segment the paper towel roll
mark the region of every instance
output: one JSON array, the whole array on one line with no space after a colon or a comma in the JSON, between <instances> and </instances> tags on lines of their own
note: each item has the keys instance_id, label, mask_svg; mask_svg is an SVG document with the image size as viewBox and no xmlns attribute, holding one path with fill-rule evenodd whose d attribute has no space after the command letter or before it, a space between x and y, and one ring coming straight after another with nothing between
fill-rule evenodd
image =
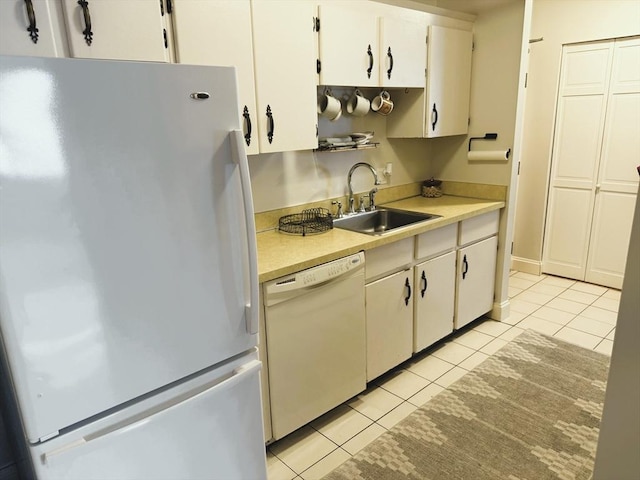
<instances>
[{"instance_id":1,"label":"paper towel roll","mask_svg":"<svg viewBox=\"0 0 640 480\"><path fill-rule=\"evenodd\" d=\"M472 151L468 152L468 160L473 161L508 161L509 149L504 151Z\"/></svg>"}]
</instances>

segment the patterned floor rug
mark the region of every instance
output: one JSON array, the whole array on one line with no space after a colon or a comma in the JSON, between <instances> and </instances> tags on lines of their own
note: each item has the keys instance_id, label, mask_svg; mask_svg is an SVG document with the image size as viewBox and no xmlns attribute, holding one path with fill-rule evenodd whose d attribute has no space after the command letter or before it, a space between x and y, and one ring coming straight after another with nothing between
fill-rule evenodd
<instances>
[{"instance_id":1,"label":"patterned floor rug","mask_svg":"<svg viewBox=\"0 0 640 480\"><path fill-rule=\"evenodd\" d=\"M325 477L325 480L377 480L394 479L447 480L496 480L589 479L592 475L610 357L531 331L525 331L477 367Z\"/></svg>"}]
</instances>

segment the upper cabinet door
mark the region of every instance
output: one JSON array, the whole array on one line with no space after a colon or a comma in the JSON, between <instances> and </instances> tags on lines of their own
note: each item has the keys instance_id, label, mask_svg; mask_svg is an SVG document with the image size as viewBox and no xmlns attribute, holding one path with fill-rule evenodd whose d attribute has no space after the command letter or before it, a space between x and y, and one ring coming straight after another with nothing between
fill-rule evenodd
<instances>
[{"instance_id":1,"label":"upper cabinet door","mask_svg":"<svg viewBox=\"0 0 640 480\"><path fill-rule=\"evenodd\" d=\"M429 26L428 43L427 78L427 92L425 134L427 138L462 134L466 134L468 130L471 72L472 38L472 32L436 26Z\"/></svg>"},{"instance_id":2,"label":"upper cabinet door","mask_svg":"<svg viewBox=\"0 0 640 480\"><path fill-rule=\"evenodd\" d=\"M250 0L173 0L173 8L172 15L175 39L176 61L180 63L202 65L235 66L237 70L237 79L239 86L239 109L243 123L246 152L250 154L259 154L259 146L256 119L256 109L251 20L251 7Z\"/></svg>"},{"instance_id":3,"label":"upper cabinet door","mask_svg":"<svg viewBox=\"0 0 640 480\"><path fill-rule=\"evenodd\" d=\"M426 42L427 28L426 23L414 22L388 17L380 18L380 85L384 87L404 87L425 88L426 53Z\"/></svg>"},{"instance_id":4,"label":"upper cabinet door","mask_svg":"<svg viewBox=\"0 0 640 480\"><path fill-rule=\"evenodd\" d=\"M76 58L86 58L166 62L170 60L169 51L166 45L168 41L165 20L164 4L159 0L63 0L65 19L67 25L70 55Z\"/></svg>"},{"instance_id":5,"label":"upper cabinet door","mask_svg":"<svg viewBox=\"0 0 640 480\"><path fill-rule=\"evenodd\" d=\"M378 72L380 59L378 53L377 15L364 9L355 10L332 4L324 4L319 7L320 28L319 33L319 54L321 63L320 80L320 85L369 86L379 86Z\"/></svg>"},{"instance_id":6,"label":"upper cabinet door","mask_svg":"<svg viewBox=\"0 0 640 480\"><path fill-rule=\"evenodd\" d=\"M0 53L14 55L55 57L62 56L62 51L56 43L53 32L50 0L1 0L0 5Z\"/></svg>"},{"instance_id":7,"label":"upper cabinet door","mask_svg":"<svg viewBox=\"0 0 640 480\"><path fill-rule=\"evenodd\" d=\"M252 0L253 45L255 64L255 74L257 109L257 121L259 134L260 152L265 153L295 150L309 150L317 147L316 62L316 50L314 24L315 3L305 0Z\"/></svg>"}]
</instances>

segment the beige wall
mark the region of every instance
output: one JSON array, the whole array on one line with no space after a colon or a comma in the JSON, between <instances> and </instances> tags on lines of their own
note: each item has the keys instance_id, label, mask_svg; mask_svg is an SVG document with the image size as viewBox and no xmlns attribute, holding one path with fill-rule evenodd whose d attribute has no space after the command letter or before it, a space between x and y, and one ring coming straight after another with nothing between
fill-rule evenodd
<instances>
[{"instance_id":1,"label":"beige wall","mask_svg":"<svg viewBox=\"0 0 640 480\"><path fill-rule=\"evenodd\" d=\"M640 2L636 0L534 0L531 38L543 37L544 41L530 44L528 83L525 118L523 148L520 158L521 164L518 187L514 239L514 267L532 272L538 272L541 264L548 178L549 174L556 99L562 48L564 44L636 35L640 33Z\"/></svg>"}]
</instances>

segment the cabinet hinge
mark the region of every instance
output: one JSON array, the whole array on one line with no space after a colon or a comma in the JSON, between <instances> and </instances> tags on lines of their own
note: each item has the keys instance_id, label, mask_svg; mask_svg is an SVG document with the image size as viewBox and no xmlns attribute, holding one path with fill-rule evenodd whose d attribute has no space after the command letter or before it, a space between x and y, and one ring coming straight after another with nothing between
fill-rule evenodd
<instances>
[{"instance_id":1,"label":"cabinet hinge","mask_svg":"<svg viewBox=\"0 0 640 480\"><path fill-rule=\"evenodd\" d=\"M468 119L468 126L470 126L471 120L469 116Z\"/></svg>"},{"instance_id":2,"label":"cabinet hinge","mask_svg":"<svg viewBox=\"0 0 640 480\"><path fill-rule=\"evenodd\" d=\"M428 44L428 34L425 38L425 43Z\"/></svg>"},{"instance_id":3,"label":"cabinet hinge","mask_svg":"<svg viewBox=\"0 0 640 480\"><path fill-rule=\"evenodd\" d=\"M313 29L315 32L319 32L320 30L320 21L319 17L313 17L314 22L313 23Z\"/></svg>"},{"instance_id":4,"label":"cabinet hinge","mask_svg":"<svg viewBox=\"0 0 640 480\"><path fill-rule=\"evenodd\" d=\"M512 242L511 241L511 246L510 253L513 254L514 247L514 243Z\"/></svg>"},{"instance_id":5,"label":"cabinet hinge","mask_svg":"<svg viewBox=\"0 0 640 480\"><path fill-rule=\"evenodd\" d=\"M317 60L317 74L320 74L321 70L321 62L318 58Z\"/></svg>"},{"instance_id":6,"label":"cabinet hinge","mask_svg":"<svg viewBox=\"0 0 640 480\"><path fill-rule=\"evenodd\" d=\"M165 48L168 48L168 42L167 33L166 29L163 29L164 45Z\"/></svg>"},{"instance_id":7,"label":"cabinet hinge","mask_svg":"<svg viewBox=\"0 0 640 480\"><path fill-rule=\"evenodd\" d=\"M517 175L520 175L520 160L518 163L517 171Z\"/></svg>"},{"instance_id":8,"label":"cabinet hinge","mask_svg":"<svg viewBox=\"0 0 640 480\"><path fill-rule=\"evenodd\" d=\"M166 0L167 4L167 13L170 14L172 13L173 9L172 0Z\"/></svg>"},{"instance_id":9,"label":"cabinet hinge","mask_svg":"<svg viewBox=\"0 0 640 480\"><path fill-rule=\"evenodd\" d=\"M475 41L472 41L472 52L475 51Z\"/></svg>"},{"instance_id":10,"label":"cabinet hinge","mask_svg":"<svg viewBox=\"0 0 640 480\"><path fill-rule=\"evenodd\" d=\"M164 11L164 0L160 0L160 4L161 16L164 16L165 12Z\"/></svg>"},{"instance_id":11,"label":"cabinet hinge","mask_svg":"<svg viewBox=\"0 0 640 480\"><path fill-rule=\"evenodd\" d=\"M528 80L528 73L529 72L525 73L525 77L524 88L527 88Z\"/></svg>"}]
</instances>

